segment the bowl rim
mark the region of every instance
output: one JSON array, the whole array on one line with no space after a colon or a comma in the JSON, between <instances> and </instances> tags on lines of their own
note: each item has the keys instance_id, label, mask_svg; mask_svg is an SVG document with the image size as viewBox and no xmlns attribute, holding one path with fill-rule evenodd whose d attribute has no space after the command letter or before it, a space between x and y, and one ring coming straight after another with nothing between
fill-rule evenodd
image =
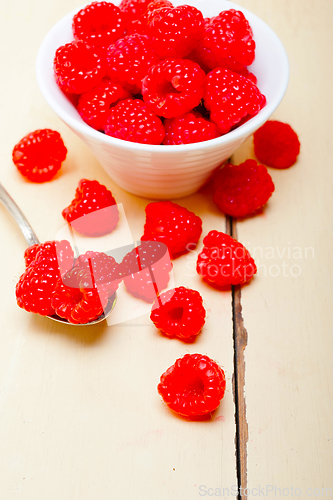
<instances>
[{"instance_id":1,"label":"bowl rim","mask_svg":"<svg viewBox=\"0 0 333 500\"><path fill-rule=\"evenodd\" d=\"M230 9L234 9L242 11L246 17L255 18L258 23L263 25L270 33L270 35L280 49L283 66L283 76L278 90L274 98L261 109L259 113L240 126L229 132L217 138L206 141L194 143L177 145L154 145L131 142L109 136L92 128L83 121L72 116L59 104L57 100L50 91L44 77L44 66L43 61L48 58L49 51L48 48L49 43L53 38L54 33L58 32L60 26L73 17L76 13L90 3L87 3L73 10L60 19L49 31L44 38L38 50L36 62L36 72L38 84L44 98L56 114L70 127L80 134L94 140L100 141L106 145L113 146L130 151L144 151L150 153L166 153L177 154L183 152L203 150L218 147L238 140L249 136L263 124L271 116L282 100L286 91L289 80L289 63L286 51L281 41L275 32L258 16L247 9L228 0L223 0L223 5L228 5ZM223 6L222 10L226 10Z\"/></svg>"}]
</instances>

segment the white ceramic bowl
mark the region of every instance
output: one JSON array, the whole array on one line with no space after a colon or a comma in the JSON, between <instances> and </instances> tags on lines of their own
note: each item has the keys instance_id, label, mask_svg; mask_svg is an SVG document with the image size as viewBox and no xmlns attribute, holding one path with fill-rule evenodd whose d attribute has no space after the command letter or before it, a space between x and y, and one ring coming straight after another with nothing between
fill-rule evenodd
<instances>
[{"instance_id":1,"label":"white ceramic bowl","mask_svg":"<svg viewBox=\"0 0 333 500\"><path fill-rule=\"evenodd\" d=\"M223 10L233 8L242 11L252 27L256 46L256 58L250 69L257 76L259 89L266 96L267 104L255 117L236 129L216 139L195 144L168 146L138 144L113 138L97 131L85 124L74 107L58 87L53 76L53 61L55 52L58 47L73 40L71 25L73 16L79 9L69 13L54 26L44 39L37 56L37 80L45 99L60 118L87 144L110 177L123 189L139 196L158 199L167 199L181 197L194 193L208 180L215 168L228 159L244 140L252 134L267 120L277 107L282 99L287 87L289 76L289 68L287 56L283 46L276 34L257 16L237 5L225 0L192 0L188 2L174 1L174 5L188 3L200 9L205 17L216 15Z\"/></svg>"}]
</instances>

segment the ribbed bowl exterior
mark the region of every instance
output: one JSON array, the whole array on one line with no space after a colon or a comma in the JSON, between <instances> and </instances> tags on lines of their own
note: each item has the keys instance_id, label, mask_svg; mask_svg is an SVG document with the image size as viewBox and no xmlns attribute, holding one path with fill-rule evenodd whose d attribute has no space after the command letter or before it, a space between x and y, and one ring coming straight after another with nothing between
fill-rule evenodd
<instances>
[{"instance_id":1,"label":"ribbed bowl exterior","mask_svg":"<svg viewBox=\"0 0 333 500\"><path fill-rule=\"evenodd\" d=\"M133 143L113 138L93 129L83 122L76 109L56 84L53 73L53 61L55 52L58 47L73 40L71 27L73 15L80 9L71 12L57 23L46 36L38 52L36 67L38 84L46 100L59 117L86 143L111 178L125 190L142 197L161 199L178 198L194 193L208 180L216 168L229 158L238 147L245 140L266 121L275 110L282 99L287 87L289 76L288 58L281 42L274 32L259 18L245 9L226 0L190 0L190 4L200 9L205 16L213 16L226 9L242 10L251 25L256 43L256 60L249 69L257 76L259 90L266 96L267 104L257 115L229 133L216 139L200 143L175 146L155 146ZM175 0L173 5L181 4L181 0Z\"/></svg>"},{"instance_id":2,"label":"ribbed bowl exterior","mask_svg":"<svg viewBox=\"0 0 333 500\"><path fill-rule=\"evenodd\" d=\"M206 183L216 168L228 159L245 138L238 139L224 145L218 145L214 148L192 151L179 151L175 152L169 151L154 152L125 150L116 146L111 147L81 135L82 139L91 150L108 174L120 187L129 192L145 198L155 198L162 199L177 198L189 195L195 192ZM169 148L166 145L163 149Z\"/></svg>"}]
</instances>

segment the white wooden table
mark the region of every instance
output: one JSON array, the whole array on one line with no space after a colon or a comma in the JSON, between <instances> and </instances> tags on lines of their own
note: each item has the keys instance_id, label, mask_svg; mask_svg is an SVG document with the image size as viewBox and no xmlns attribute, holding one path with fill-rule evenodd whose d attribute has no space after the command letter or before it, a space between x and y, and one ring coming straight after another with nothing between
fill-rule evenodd
<instances>
[{"instance_id":1,"label":"white wooden table","mask_svg":"<svg viewBox=\"0 0 333 500\"><path fill-rule=\"evenodd\" d=\"M333 496L333 399L331 274L332 270L332 167L331 163L332 65L332 2L325 0L238 0L241 4L265 20L282 39L290 59L291 75L288 91L274 118L291 124L299 135L302 146L298 164L285 171L269 169L277 189L262 215L239 221L227 221L213 204L206 190L178 202L202 216L205 236L210 229L228 230L249 248L260 270L249 286L221 293L205 285L193 271L193 254L176 259L174 270L175 284L196 288L203 294L208 313L205 329L193 345L161 337L150 322L148 314L119 325L75 328L56 324L45 318L30 315L16 306L15 284L23 269L24 238L6 211L0 206L1 247L0 336L0 498L30 500L88 500L93 499L178 500L220 496L234 498L239 486L243 497ZM80 178L96 179L110 188L117 201L123 204L134 240L141 238L145 206L149 202L124 192L110 180L84 144L57 118L42 98L35 78L35 55L44 36L57 20L82 3L78 0L44 2L40 0L14 1L0 6L1 68L1 120L0 129L1 181L24 211L41 241L52 239L63 226L61 211L71 200ZM190 422L169 413L155 390L161 373L185 352L199 352L210 355L222 365L227 375L227 393L220 407L210 421ZM40 186L24 181L10 160L12 148L28 131L48 127L61 132L69 152L61 174L53 181ZM248 140L232 158L237 163L253 156L252 138Z\"/></svg>"}]
</instances>

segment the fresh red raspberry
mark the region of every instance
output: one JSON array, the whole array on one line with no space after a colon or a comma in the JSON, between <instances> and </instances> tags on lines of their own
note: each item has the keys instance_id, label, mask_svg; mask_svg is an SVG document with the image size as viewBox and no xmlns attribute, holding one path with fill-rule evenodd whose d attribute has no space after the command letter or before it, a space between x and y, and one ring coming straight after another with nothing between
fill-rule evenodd
<instances>
[{"instance_id":1,"label":"fresh red raspberry","mask_svg":"<svg viewBox=\"0 0 333 500\"><path fill-rule=\"evenodd\" d=\"M17 304L22 308L29 312L37 313L44 316L54 314L54 310L51 304L51 300L57 283L62 273L67 271L72 265L74 254L68 242L64 240L60 242L47 242L41 245L39 249L35 247L24 255L30 262L24 273L21 276L16 286L16 294Z\"/></svg>"},{"instance_id":2,"label":"fresh red raspberry","mask_svg":"<svg viewBox=\"0 0 333 500\"><path fill-rule=\"evenodd\" d=\"M147 74L150 67L158 63L159 57L155 54L150 41L146 35L137 34L133 34L124 37L108 48L107 53L107 74L112 81L118 83L133 93L141 93L142 89L142 80Z\"/></svg>"},{"instance_id":3,"label":"fresh red raspberry","mask_svg":"<svg viewBox=\"0 0 333 500\"><path fill-rule=\"evenodd\" d=\"M106 69L106 64L102 55L89 46L84 41L76 40L58 48L56 52L53 65L56 82L63 91L75 94L81 94L90 90L100 83L105 75Z\"/></svg>"},{"instance_id":4,"label":"fresh red raspberry","mask_svg":"<svg viewBox=\"0 0 333 500\"><path fill-rule=\"evenodd\" d=\"M85 324L95 320L104 312L108 302L108 295L106 290L98 290L94 287L90 288L86 287L85 278L80 268L74 267L64 278L63 280L59 279L56 284L54 292L51 300L51 304L56 314L71 323L76 324ZM73 286L70 287L64 284L68 280Z\"/></svg>"},{"instance_id":5,"label":"fresh red raspberry","mask_svg":"<svg viewBox=\"0 0 333 500\"><path fill-rule=\"evenodd\" d=\"M14 147L12 153L12 158L14 163L22 175L33 182L42 183L50 180L54 177L61 167L61 163L65 160L67 154L67 150L59 133L50 129L41 129L30 133L21 139Z\"/></svg>"},{"instance_id":6,"label":"fresh red raspberry","mask_svg":"<svg viewBox=\"0 0 333 500\"><path fill-rule=\"evenodd\" d=\"M98 2L96 1L81 9L73 18L72 26L74 38L78 40L82 40L90 46L98 46L107 47L125 34L126 27L124 15L117 6L110 2Z\"/></svg>"},{"instance_id":7,"label":"fresh red raspberry","mask_svg":"<svg viewBox=\"0 0 333 500\"><path fill-rule=\"evenodd\" d=\"M165 130L165 136L163 144L168 145L174 145L194 143L213 139L220 136L217 125L203 118L201 114L194 111L177 117L165 120L164 124Z\"/></svg>"},{"instance_id":8,"label":"fresh red raspberry","mask_svg":"<svg viewBox=\"0 0 333 500\"><path fill-rule=\"evenodd\" d=\"M101 252L88 251L84 254L79 256L75 262L75 267L78 268L85 279L85 283L84 288L91 288L95 287L98 291L102 290L107 292L109 298L115 293L118 288L119 284L122 280L120 273L120 269L119 265L113 257ZM73 286L70 282L63 279L64 284L67 286ZM71 278L70 274L67 279Z\"/></svg>"},{"instance_id":9,"label":"fresh red raspberry","mask_svg":"<svg viewBox=\"0 0 333 500\"><path fill-rule=\"evenodd\" d=\"M277 121L267 121L263 126L254 133L254 151L259 161L270 167L282 169L288 168L294 164L300 151L300 143L297 135L290 125Z\"/></svg>"},{"instance_id":10,"label":"fresh red raspberry","mask_svg":"<svg viewBox=\"0 0 333 500\"><path fill-rule=\"evenodd\" d=\"M144 14L148 6L152 0L122 0L119 5L120 10L126 15L127 23L128 24L132 23L131 22L140 18L140 16Z\"/></svg>"},{"instance_id":11,"label":"fresh red raspberry","mask_svg":"<svg viewBox=\"0 0 333 500\"><path fill-rule=\"evenodd\" d=\"M226 385L225 373L221 367L214 361L206 355L198 354L187 354L176 360L175 364L168 368L166 372L162 374L157 388L164 401L170 409L177 413L187 417L196 417L205 415L212 412L217 409L225 393Z\"/></svg>"},{"instance_id":12,"label":"fresh red raspberry","mask_svg":"<svg viewBox=\"0 0 333 500\"><path fill-rule=\"evenodd\" d=\"M127 25L127 34L132 34L136 33L141 34L148 35L148 26L150 23L157 10L167 7L173 7L172 3L167 0L152 0L148 5L146 10L136 19L130 20Z\"/></svg>"},{"instance_id":13,"label":"fresh red raspberry","mask_svg":"<svg viewBox=\"0 0 333 500\"><path fill-rule=\"evenodd\" d=\"M111 233L116 227L119 221L119 212L114 198L111 192L106 187L95 180L91 181L86 179L81 179L76 190L75 196L70 205L63 210L62 214L65 220L79 233L86 236L100 236Z\"/></svg>"},{"instance_id":14,"label":"fresh red raspberry","mask_svg":"<svg viewBox=\"0 0 333 500\"><path fill-rule=\"evenodd\" d=\"M145 103L138 99L136 100L128 99L118 103L115 107L111 109L105 128L105 133L113 137L120 139L138 143L158 145L163 141L165 133L163 125L159 117L155 115Z\"/></svg>"},{"instance_id":15,"label":"fresh red raspberry","mask_svg":"<svg viewBox=\"0 0 333 500\"><path fill-rule=\"evenodd\" d=\"M163 8L173 8L173 7L172 3L168 0L157 0L150 2L149 5L148 4L146 11L143 16L147 25L148 26L157 12L159 10Z\"/></svg>"},{"instance_id":16,"label":"fresh red raspberry","mask_svg":"<svg viewBox=\"0 0 333 500\"><path fill-rule=\"evenodd\" d=\"M156 299L151 312L150 318L158 329L166 336L172 338L174 337L186 341L193 341L200 332L205 322L206 311L203 305L203 300L199 292L182 286L177 288L169 290L163 293Z\"/></svg>"},{"instance_id":17,"label":"fresh red raspberry","mask_svg":"<svg viewBox=\"0 0 333 500\"><path fill-rule=\"evenodd\" d=\"M214 230L209 232L203 241L204 247L198 257L197 264L197 273L202 276L205 281L218 288L230 285L236 285L243 284L249 281L257 271L255 263L247 249L243 245L233 238L226 234Z\"/></svg>"},{"instance_id":18,"label":"fresh red raspberry","mask_svg":"<svg viewBox=\"0 0 333 500\"><path fill-rule=\"evenodd\" d=\"M205 23L204 34L195 49L196 56L207 66L212 69L216 67L228 68L233 71L237 72L252 64L255 57L255 44L251 27L244 15L241 11L231 9L226 11L222 11L219 15L209 19L205 19Z\"/></svg>"},{"instance_id":19,"label":"fresh red raspberry","mask_svg":"<svg viewBox=\"0 0 333 500\"><path fill-rule=\"evenodd\" d=\"M237 73L252 81L256 86L257 84L257 77L251 72L246 68L243 69L238 71L237 72Z\"/></svg>"},{"instance_id":20,"label":"fresh red raspberry","mask_svg":"<svg viewBox=\"0 0 333 500\"><path fill-rule=\"evenodd\" d=\"M265 205L275 189L273 182L265 166L259 164L254 160L250 159L239 165L233 165L228 163L221 169L217 173L214 178L213 191L213 200L222 212L233 217L244 217L254 212Z\"/></svg>"},{"instance_id":21,"label":"fresh red raspberry","mask_svg":"<svg viewBox=\"0 0 333 500\"><path fill-rule=\"evenodd\" d=\"M155 50L161 58L182 58L189 54L203 36L204 30L204 22L202 14L199 10L192 6L187 5L183 5L178 7L167 7L156 10L149 24L149 28L148 33L152 40L153 44Z\"/></svg>"},{"instance_id":22,"label":"fresh red raspberry","mask_svg":"<svg viewBox=\"0 0 333 500\"><path fill-rule=\"evenodd\" d=\"M202 220L192 212L181 206L170 201L150 202L146 207L146 221L144 227L144 233L140 241L158 241L165 244L168 248L171 258L174 258L182 254L187 252L195 247L200 237L202 230Z\"/></svg>"},{"instance_id":23,"label":"fresh red raspberry","mask_svg":"<svg viewBox=\"0 0 333 500\"><path fill-rule=\"evenodd\" d=\"M257 114L264 106L266 102L266 98L252 81L243 76L226 69L216 68L207 75L207 84L204 97L204 102L207 109L211 111L210 120L217 124L222 134L229 132L232 127L239 124L240 120L248 115L253 116Z\"/></svg>"},{"instance_id":24,"label":"fresh red raspberry","mask_svg":"<svg viewBox=\"0 0 333 500\"><path fill-rule=\"evenodd\" d=\"M90 126L97 130L104 131L108 115L112 106L116 105L119 101L130 97L130 93L122 88L119 84L114 83L107 79L103 79L101 83L89 91L80 95L79 100L77 105L77 109L82 119Z\"/></svg>"},{"instance_id":25,"label":"fresh red raspberry","mask_svg":"<svg viewBox=\"0 0 333 500\"><path fill-rule=\"evenodd\" d=\"M141 245L135 248L124 257L120 265L121 275L128 292L134 296L142 299L147 302L153 302L158 294L167 287L170 279L169 273L171 272L172 266L166 246L162 243L151 241L144 241Z\"/></svg>"},{"instance_id":26,"label":"fresh red raspberry","mask_svg":"<svg viewBox=\"0 0 333 500\"><path fill-rule=\"evenodd\" d=\"M199 104L203 96L206 83L206 75L199 65L190 60L176 59L167 59L151 67L147 75L142 82L142 92L144 100L149 104L157 115L169 118L181 115L190 111Z\"/></svg>"},{"instance_id":27,"label":"fresh red raspberry","mask_svg":"<svg viewBox=\"0 0 333 500\"><path fill-rule=\"evenodd\" d=\"M52 259L55 255L56 256L60 274L61 276L65 274L68 270L72 268L73 264L73 260L74 256L72 248L67 240L55 241L54 240L41 243L35 244L29 247L25 251L24 256L26 268L27 268L33 263L39 263L50 254Z\"/></svg>"}]
</instances>

